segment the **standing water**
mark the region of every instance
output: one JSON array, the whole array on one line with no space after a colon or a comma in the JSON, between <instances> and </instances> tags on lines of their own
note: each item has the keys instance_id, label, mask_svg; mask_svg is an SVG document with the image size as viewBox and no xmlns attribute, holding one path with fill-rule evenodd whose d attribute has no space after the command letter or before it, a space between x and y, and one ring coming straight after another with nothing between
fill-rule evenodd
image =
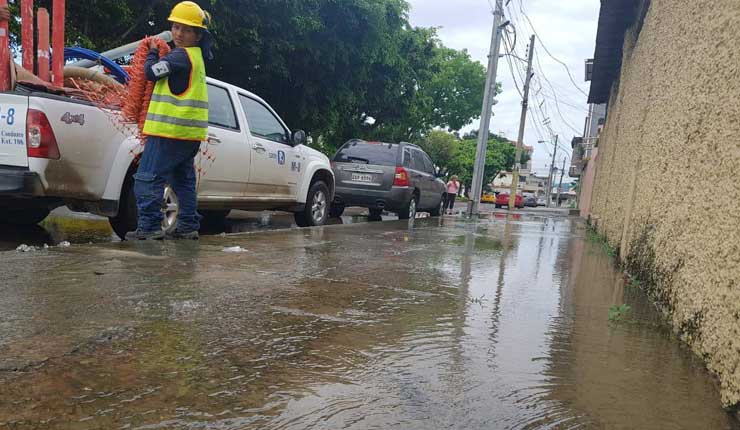
<instances>
[{"instance_id":1,"label":"standing water","mask_svg":"<svg viewBox=\"0 0 740 430\"><path fill-rule=\"evenodd\" d=\"M720 409L718 386L696 358L678 343L638 288L627 286L600 245L588 239L583 223L567 218L503 217L470 222L454 218L417 220L416 226L391 222L207 238L199 243L125 243L51 250L28 255L1 252L0 312L0 428L251 429L576 429L732 429L735 423ZM238 245L243 253L222 252Z\"/></svg>"}]
</instances>

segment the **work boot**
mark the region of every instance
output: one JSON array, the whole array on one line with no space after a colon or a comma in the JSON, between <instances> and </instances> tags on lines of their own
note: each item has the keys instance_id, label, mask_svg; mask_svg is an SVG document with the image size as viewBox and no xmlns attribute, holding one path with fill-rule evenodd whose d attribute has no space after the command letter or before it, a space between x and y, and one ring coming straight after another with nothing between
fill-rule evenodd
<instances>
[{"instance_id":1,"label":"work boot","mask_svg":"<svg viewBox=\"0 0 740 430\"><path fill-rule=\"evenodd\" d=\"M167 235L166 239L179 240L199 240L199 231L195 230L187 232L183 232L176 229L175 231Z\"/></svg>"},{"instance_id":2,"label":"work boot","mask_svg":"<svg viewBox=\"0 0 740 430\"><path fill-rule=\"evenodd\" d=\"M159 230L148 232L138 229L137 230L126 233L125 240L129 241L152 240L163 240L165 236L164 232L161 230Z\"/></svg>"}]
</instances>

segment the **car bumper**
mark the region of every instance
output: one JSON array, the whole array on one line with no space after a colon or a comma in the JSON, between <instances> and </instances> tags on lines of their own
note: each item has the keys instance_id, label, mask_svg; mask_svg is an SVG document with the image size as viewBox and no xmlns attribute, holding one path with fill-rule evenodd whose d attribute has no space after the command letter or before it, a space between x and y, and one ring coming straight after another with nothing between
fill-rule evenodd
<instances>
[{"instance_id":1,"label":"car bumper","mask_svg":"<svg viewBox=\"0 0 740 430\"><path fill-rule=\"evenodd\" d=\"M30 197L43 196L44 192L41 180L38 174L27 170L6 168L0 168L0 196L9 197Z\"/></svg>"},{"instance_id":2,"label":"car bumper","mask_svg":"<svg viewBox=\"0 0 740 430\"><path fill-rule=\"evenodd\" d=\"M373 209L382 209L394 211L404 208L410 200L413 194L413 189L409 187L393 187L389 190L375 190L357 189L342 187L336 187L334 204L346 206L358 206Z\"/></svg>"}]
</instances>

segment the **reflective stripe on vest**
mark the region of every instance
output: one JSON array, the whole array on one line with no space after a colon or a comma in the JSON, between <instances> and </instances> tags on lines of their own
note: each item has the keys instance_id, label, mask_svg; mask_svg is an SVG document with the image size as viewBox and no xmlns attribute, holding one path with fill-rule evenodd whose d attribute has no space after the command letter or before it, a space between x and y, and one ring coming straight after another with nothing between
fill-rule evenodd
<instances>
[{"instance_id":1,"label":"reflective stripe on vest","mask_svg":"<svg viewBox=\"0 0 740 430\"><path fill-rule=\"evenodd\" d=\"M190 59L192 67L188 88L180 95L173 94L170 90L168 78L161 79L156 83L148 110L143 132L144 135L157 136L182 140L204 141L207 135L208 119L208 91L206 82L205 67L200 47L185 48Z\"/></svg>"}]
</instances>

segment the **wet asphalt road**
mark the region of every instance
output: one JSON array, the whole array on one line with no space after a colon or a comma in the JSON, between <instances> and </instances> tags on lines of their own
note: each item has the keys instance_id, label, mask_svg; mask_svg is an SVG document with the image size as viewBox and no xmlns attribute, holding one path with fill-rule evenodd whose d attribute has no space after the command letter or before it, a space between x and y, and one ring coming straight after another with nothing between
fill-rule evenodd
<instances>
[{"instance_id":1,"label":"wet asphalt road","mask_svg":"<svg viewBox=\"0 0 740 430\"><path fill-rule=\"evenodd\" d=\"M699 361L677 343L640 290L627 285L599 244L589 237L581 221L564 217L495 214L474 222L455 217L420 219L412 224L394 221L204 237L200 242L106 243L0 254L0 428L247 429L437 429L550 429L559 428L634 429L734 429L730 418L720 408L717 387ZM608 321L609 308L624 303L633 307L620 321Z\"/></svg>"}]
</instances>

